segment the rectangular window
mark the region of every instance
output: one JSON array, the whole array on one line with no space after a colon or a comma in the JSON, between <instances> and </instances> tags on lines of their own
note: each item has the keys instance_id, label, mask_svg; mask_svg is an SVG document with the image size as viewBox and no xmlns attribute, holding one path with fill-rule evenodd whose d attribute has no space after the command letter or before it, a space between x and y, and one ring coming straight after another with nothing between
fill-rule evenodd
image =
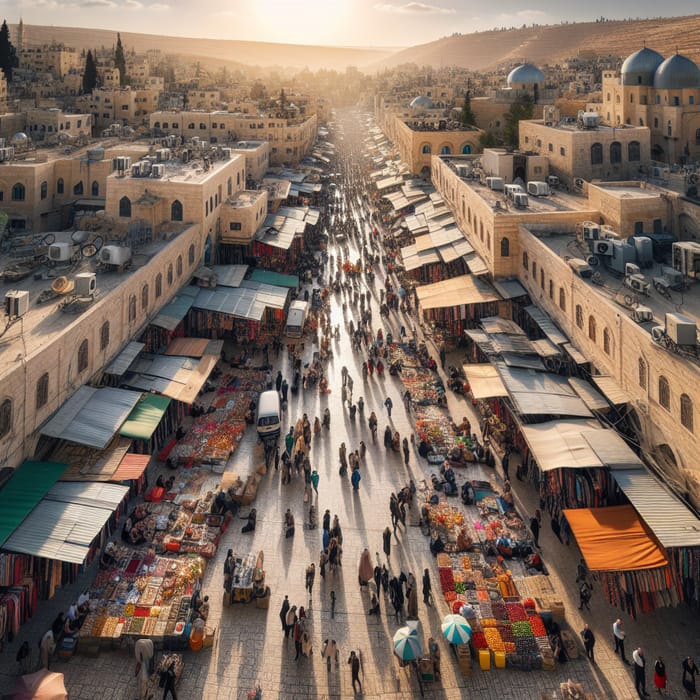
<instances>
[{"instance_id":1,"label":"rectangular window","mask_svg":"<svg viewBox=\"0 0 700 700\"><path fill-rule=\"evenodd\" d=\"M230 230L234 231L238 231L242 230L242 226L240 222L230 222Z\"/></svg>"},{"instance_id":2,"label":"rectangular window","mask_svg":"<svg viewBox=\"0 0 700 700\"><path fill-rule=\"evenodd\" d=\"M560 147L559 152L560 152L560 156L564 156L566 155L566 151L564 147Z\"/></svg>"}]
</instances>

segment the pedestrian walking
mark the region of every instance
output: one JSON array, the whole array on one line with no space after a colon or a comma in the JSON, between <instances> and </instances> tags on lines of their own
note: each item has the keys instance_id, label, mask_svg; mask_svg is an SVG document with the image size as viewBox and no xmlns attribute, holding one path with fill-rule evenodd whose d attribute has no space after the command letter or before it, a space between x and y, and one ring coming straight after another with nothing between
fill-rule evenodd
<instances>
[{"instance_id":1,"label":"pedestrian walking","mask_svg":"<svg viewBox=\"0 0 700 700\"><path fill-rule=\"evenodd\" d=\"M377 594L379 594L381 589L381 568L378 563L374 568L373 573L373 577ZM376 553L377 562L379 562L379 552Z\"/></svg>"},{"instance_id":2,"label":"pedestrian walking","mask_svg":"<svg viewBox=\"0 0 700 700\"><path fill-rule=\"evenodd\" d=\"M358 468L354 468L351 477L351 481L352 487L354 491L358 491L361 478L360 469Z\"/></svg>"},{"instance_id":3,"label":"pedestrian walking","mask_svg":"<svg viewBox=\"0 0 700 700\"><path fill-rule=\"evenodd\" d=\"M690 695L694 695L696 692L696 682L695 677L700 672L694 662L693 657L687 656L682 663L682 668L683 672L682 677L682 684L684 688Z\"/></svg>"},{"instance_id":4,"label":"pedestrian walking","mask_svg":"<svg viewBox=\"0 0 700 700\"><path fill-rule=\"evenodd\" d=\"M293 637L295 649L295 655L294 660L298 660L299 656L302 652L302 640L303 634L305 630L305 622L300 618L295 621L293 631Z\"/></svg>"},{"instance_id":5,"label":"pedestrian walking","mask_svg":"<svg viewBox=\"0 0 700 700\"><path fill-rule=\"evenodd\" d=\"M629 662L626 658L625 653L624 644L626 633L623 628L621 619L619 618L613 623L613 631L615 646L614 650L617 655L618 651L624 664L629 664Z\"/></svg>"},{"instance_id":6,"label":"pedestrian walking","mask_svg":"<svg viewBox=\"0 0 700 700\"><path fill-rule=\"evenodd\" d=\"M509 480L509 469L510 451L506 450L502 458L502 467L505 480Z\"/></svg>"},{"instance_id":7,"label":"pedestrian walking","mask_svg":"<svg viewBox=\"0 0 700 700\"><path fill-rule=\"evenodd\" d=\"M339 662L339 651L337 645L336 640L325 639L323 643L321 651L321 656L326 659L327 670L330 674L332 663L332 661L335 661L336 668L338 668Z\"/></svg>"},{"instance_id":8,"label":"pedestrian walking","mask_svg":"<svg viewBox=\"0 0 700 700\"><path fill-rule=\"evenodd\" d=\"M588 570L584 559L581 558L576 571L577 574L576 579L576 584L587 580Z\"/></svg>"},{"instance_id":9,"label":"pedestrian walking","mask_svg":"<svg viewBox=\"0 0 700 700\"><path fill-rule=\"evenodd\" d=\"M388 560L391 552L391 529L387 526L383 532L383 550Z\"/></svg>"},{"instance_id":10,"label":"pedestrian walking","mask_svg":"<svg viewBox=\"0 0 700 700\"><path fill-rule=\"evenodd\" d=\"M387 396L384 402L384 404L387 410L388 416L390 419L391 417L391 413L393 405L393 403L392 399L388 396Z\"/></svg>"},{"instance_id":11,"label":"pedestrian walking","mask_svg":"<svg viewBox=\"0 0 700 700\"><path fill-rule=\"evenodd\" d=\"M278 371L275 382L277 392L279 393L281 390L281 388L283 380L283 376L281 372L282 371Z\"/></svg>"},{"instance_id":12,"label":"pedestrian walking","mask_svg":"<svg viewBox=\"0 0 700 700\"><path fill-rule=\"evenodd\" d=\"M408 440L406 437L404 437L402 443L403 452L405 465L408 466L410 455L409 445Z\"/></svg>"},{"instance_id":13,"label":"pedestrian walking","mask_svg":"<svg viewBox=\"0 0 700 700\"><path fill-rule=\"evenodd\" d=\"M350 395L351 396L353 395L352 394L354 382L351 375L350 376L348 373L346 382L348 391Z\"/></svg>"},{"instance_id":14,"label":"pedestrian walking","mask_svg":"<svg viewBox=\"0 0 700 700\"><path fill-rule=\"evenodd\" d=\"M317 495L318 495L318 486L320 477L319 476L318 472L314 469L311 473L310 479L314 490Z\"/></svg>"},{"instance_id":15,"label":"pedestrian walking","mask_svg":"<svg viewBox=\"0 0 700 700\"><path fill-rule=\"evenodd\" d=\"M535 546L539 548L540 521L537 516L540 510L536 510L535 514L530 520L530 529L532 533Z\"/></svg>"},{"instance_id":16,"label":"pedestrian walking","mask_svg":"<svg viewBox=\"0 0 700 700\"><path fill-rule=\"evenodd\" d=\"M551 518L550 525L553 532L555 536L556 536L560 543L564 543L561 536L561 531L560 520L553 514Z\"/></svg>"},{"instance_id":17,"label":"pedestrian walking","mask_svg":"<svg viewBox=\"0 0 700 700\"><path fill-rule=\"evenodd\" d=\"M594 656L595 636L593 632L589 627L588 623L586 623L581 633L587 657L594 665L595 663Z\"/></svg>"},{"instance_id":18,"label":"pedestrian walking","mask_svg":"<svg viewBox=\"0 0 700 700\"><path fill-rule=\"evenodd\" d=\"M641 698L649 697L646 691L645 667L646 663L642 648L638 647L633 653L633 657L635 676L635 688Z\"/></svg>"},{"instance_id":19,"label":"pedestrian walking","mask_svg":"<svg viewBox=\"0 0 700 700\"><path fill-rule=\"evenodd\" d=\"M568 546L570 545L571 533L570 527L568 521L562 512L560 519L560 526L561 540Z\"/></svg>"},{"instance_id":20,"label":"pedestrian walking","mask_svg":"<svg viewBox=\"0 0 700 700\"><path fill-rule=\"evenodd\" d=\"M667 681L665 665L662 657L658 656L655 662L654 669L654 684L660 694L666 687Z\"/></svg>"},{"instance_id":21,"label":"pedestrian walking","mask_svg":"<svg viewBox=\"0 0 700 700\"><path fill-rule=\"evenodd\" d=\"M581 610L585 607L586 609L590 611L589 603L591 596L591 587L589 583L585 580L580 583L579 592L580 601L579 604L579 610Z\"/></svg>"},{"instance_id":22,"label":"pedestrian walking","mask_svg":"<svg viewBox=\"0 0 700 700\"><path fill-rule=\"evenodd\" d=\"M360 661L355 651L351 651L350 656L347 663L351 666L351 675L353 690L355 692L357 692L355 685L357 684L359 685L359 691L362 692L362 685L359 678L360 668Z\"/></svg>"},{"instance_id":23,"label":"pedestrian walking","mask_svg":"<svg viewBox=\"0 0 700 700\"><path fill-rule=\"evenodd\" d=\"M306 569L305 576L305 587L308 592L309 596L309 606L311 605L312 593L315 577L315 563L312 562Z\"/></svg>"},{"instance_id":24,"label":"pedestrian walking","mask_svg":"<svg viewBox=\"0 0 700 700\"><path fill-rule=\"evenodd\" d=\"M49 671L50 665L50 660L56 649L56 644L53 632L52 630L48 630L43 636L39 644L40 652L41 666Z\"/></svg>"},{"instance_id":25,"label":"pedestrian walking","mask_svg":"<svg viewBox=\"0 0 700 700\"><path fill-rule=\"evenodd\" d=\"M429 569L425 568L422 580L422 587L423 601L426 606L432 606L432 590L430 577L429 573Z\"/></svg>"},{"instance_id":26,"label":"pedestrian walking","mask_svg":"<svg viewBox=\"0 0 700 700\"><path fill-rule=\"evenodd\" d=\"M275 471L279 471L280 454L279 445L277 445L276 448L275 455L274 459Z\"/></svg>"},{"instance_id":27,"label":"pedestrian walking","mask_svg":"<svg viewBox=\"0 0 700 700\"><path fill-rule=\"evenodd\" d=\"M172 696L172 700L177 700L177 696L175 688L177 678L175 671L175 663L173 660L166 670L161 673L161 681L163 689L163 700L167 699L168 695Z\"/></svg>"},{"instance_id":28,"label":"pedestrian walking","mask_svg":"<svg viewBox=\"0 0 700 700\"><path fill-rule=\"evenodd\" d=\"M348 370L346 366L342 366L341 372L342 382L342 386L345 387L347 383L348 375Z\"/></svg>"},{"instance_id":29,"label":"pedestrian walking","mask_svg":"<svg viewBox=\"0 0 700 700\"><path fill-rule=\"evenodd\" d=\"M284 599L279 615L281 621L282 627L282 631L285 632L285 637L288 636L287 632L286 621L286 617L288 612L290 608L290 604L287 595L285 595Z\"/></svg>"},{"instance_id":30,"label":"pedestrian walking","mask_svg":"<svg viewBox=\"0 0 700 700\"><path fill-rule=\"evenodd\" d=\"M443 341L440 346L439 351L439 355L441 366L441 367L444 371L445 368L446 358L446 354L445 345Z\"/></svg>"},{"instance_id":31,"label":"pedestrian walking","mask_svg":"<svg viewBox=\"0 0 700 700\"><path fill-rule=\"evenodd\" d=\"M331 517L330 510L326 509L323 516L322 526L324 530L329 532L330 531L331 521Z\"/></svg>"},{"instance_id":32,"label":"pedestrian walking","mask_svg":"<svg viewBox=\"0 0 700 700\"><path fill-rule=\"evenodd\" d=\"M20 647L16 655L16 662L17 662L20 675L24 675L29 673L31 668L31 652L28 641L24 641Z\"/></svg>"},{"instance_id":33,"label":"pedestrian walking","mask_svg":"<svg viewBox=\"0 0 700 700\"><path fill-rule=\"evenodd\" d=\"M281 390L282 398L283 403L286 403L288 399L288 383L286 379L283 379L281 386Z\"/></svg>"}]
</instances>

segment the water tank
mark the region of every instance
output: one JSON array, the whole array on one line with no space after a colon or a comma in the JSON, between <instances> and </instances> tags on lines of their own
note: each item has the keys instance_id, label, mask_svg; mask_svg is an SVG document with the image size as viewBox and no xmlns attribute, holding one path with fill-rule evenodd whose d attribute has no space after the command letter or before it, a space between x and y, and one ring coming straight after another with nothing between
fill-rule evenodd
<instances>
[{"instance_id":1,"label":"water tank","mask_svg":"<svg viewBox=\"0 0 700 700\"><path fill-rule=\"evenodd\" d=\"M638 236L633 238L633 244L636 250L637 264L642 268L647 268L652 267L654 263L653 254L653 245L652 240L648 237Z\"/></svg>"},{"instance_id":2,"label":"water tank","mask_svg":"<svg viewBox=\"0 0 700 700\"><path fill-rule=\"evenodd\" d=\"M57 243L49 245L48 256L49 260L55 262L66 262L71 260L75 246L70 243Z\"/></svg>"},{"instance_id":3,"label":"water tank","mask_svg":"<svg viewBox=\"0 0 700 700\"><path fill-rule=\"evenodd\" d=\"M625 274L626 264L630 262L636 262L636 251L635 247L621 241L610 241L612 248L612 256L605 259L606 264L610 270L621 275Z\"/></svg>"},{"instance_id":4,"label":"water tank","mask_svg":"<svg viewBox=\"0 0 700 700\"><path fill-rule=\"evenodd\" d=\"M122 266L131 259L131 251L130 247L112 245L102 246L100 253L100 261L103 263L118 266Z\"/></svg>"},{"instance_id":5,"label":"water tank","mask_svg":"<svg viewBox=\"0 0 700 700\"><path fill-rule=\"evenodd\" d=\"M103 160L105 155L105 150L101 147L97 147L88 150L87 155L89 161L97 162Z\"/></svg>"}]
</instances>

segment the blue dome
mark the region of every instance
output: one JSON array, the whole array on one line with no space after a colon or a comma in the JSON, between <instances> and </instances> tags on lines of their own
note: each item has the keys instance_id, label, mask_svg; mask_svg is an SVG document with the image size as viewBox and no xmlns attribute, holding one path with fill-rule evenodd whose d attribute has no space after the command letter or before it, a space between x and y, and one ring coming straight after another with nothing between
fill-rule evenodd
<instances>
[{"instance_id":1,"label":"blue dome","mask_svg":"<svg viewBox=\"0 0 700 700\"><path fill-rule=\"evenodd\" d=\"M654 78L654 87L658 89L671 89L700 88L700 70L694 62L686 57L679 54L670 57L661 63L657 69Z\"/></svg>"},{"instance_id":2,"label":"blue dome","mask_svg":"<svg viewBox=\"0 0 700 700\"><path fill-rule=\"evenodd\" d=\"M542 71L532 64L525 63L517 67L510 72L507 78L507 83L509 87L513 84L536 83L545 83L545 77Z\"/></svg>"},{"instance_id":3,"label":"blue dome","mask_svg":"<svg viewBox=\"0 0 700 700\"><path fill-rule=\"evenodd\" d=\"M433 109L434 105L432 101L429 97L425 96L416 96L411 102L409 106L413 109L417 110L424 109Z\"/></svg>"},{"instance_id":4,"label":"blue dome","mask_svg":"<svg viewBox=\"0 0 700 700\"><path fill-rule=\"evenodd\" d=\"M651 49L644 47L627 57L621 68L622 85L639 85L652 86L654 83L654 75L657 69L664 59L662 55Z\"/></svg>"}]
</instances>

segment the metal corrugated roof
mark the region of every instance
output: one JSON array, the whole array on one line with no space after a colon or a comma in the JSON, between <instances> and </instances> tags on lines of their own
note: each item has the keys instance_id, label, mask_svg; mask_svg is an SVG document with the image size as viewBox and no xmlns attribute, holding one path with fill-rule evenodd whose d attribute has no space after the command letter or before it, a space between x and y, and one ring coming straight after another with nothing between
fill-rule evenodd
<instances>
[{"instance_id":1,"label":"metal corrugated roof","mask_svg":"<svg viewBox=\"0 0 700 700\"><path fill-rule=\"evenodd\" d=\"M115 510L129 492L129 487L103 482L56 482L43 499L46 500L76 504L96 508Z\"/></svg>"},{"instance_id":2,"label":"metal corrugated roof","mask_svg":"<svg viewBox=\"0 0 700 700\"><path fill-rule=\"evenodd\" d=\"M211 268L217 277L217 285L235 288L239 286L248 270L248 265L212 265Z\"/></svg>"},{"instance_id":3,"label":"metal corrugated roof","mask_svg":"<svg viewBox=\"0 0 700 700\"><path fill-rule=\"evenodd\" d=\"M582 379L574 377L570 377L568 381L576 393L586 404L592 411L607 411L610 407L608 401L588 382Z\"/></svg>"},{"instance_id":4,"label":"metal corrugated roof","mask_svg":"<svg viewBox=\"0 0 700 700\"><path fill-rule=\"evenodd\" d=\"M145 343L131 341L126 346L104 371L107 374L118 376L122 376L129 368L132 363L145 346Z\"/></svg>"},{"instance_id":5,"label":"metal corrugated roof","mask_svg":"<svg viewBox=\"0 0 700 700\"><path fill-rule=\"evenodd\" d=\"M81 387L76 394L67 401L41 429L42 434L97 448L104 449L141 397L141 393L111 387L96 389L88 387Z\"/></svg>"},{"instance_id":6,"label":"metal corrugated roof","mask_svg":"<svg viewBox=\"0 0 700 700\"><path fill-rule=\"evenodd\" d=\"M0 547L30 513L38 503L55 483L66 469L68 465L51 462L44 462L26 461L15 469L13 474L0 492Z\"/></svg>"},{"instance_id":7,"label":"metal corrugated roof","mask_svg":"<svg viewBox=\"0 0 700 700\"><path fill-rule=\"evenodd\" d=\"M541 309L534 305L529 305L524 309L540 328L547 338L557 345L561 345L570 341L559 329L548 315Z\"/></svg>"},{"instance_id":8,"label":"metal corrugated roof","mask_svg":"<svg viewBox=\"0 0 700 700\"><path fill-rule=\"evenodd\" d=\"M145 455L133 453L126 454L115 472L111 475L110 480L116 482L134 479L138 479L147 467L150 460L150 455Z\"/></svg>"},{"instance_id":9,"label":"metal corrugated roof","mask_svg":"<svg viewBox=\"0 0 700 700\"><path fill-rule=\"evenodd\" d=\"M514 279L515 280L494 280L493 285L502 297L504 299L509 299L516 298L527 295L527 291L519 281Z\"/></svg>"},{"instance_id":10,"label":"metal corrugated roof","mask_svg":"<svg viewBox=\"0 0 700 700\"><path fill-rule=\"evenodd\" d=\"M186 286L181 289L175 297L162 308L154 320L150 322L152 325L173 331L185 317L187 313L192 306L199 287Z\"/></svg>"},{"instance_id":11,"label":"metal corrugated roof","mask_svg":"<svg viewBox=\"0 0 700 700\"><path fill-rule=\"evenodd\" d=\"M631 397L619 385L613 377L605 375L595 375L591 377L598 387L613 404L619 405L631 402Z\"/></svg>"},{"instance_id":12,"label":"metal corrugated roof","mask_svg":"<svg viewBox=\"0 0 700 700\"><path fill-rule=\"evenodd\" d=\"M614 469L612 473L615 480L627 497L632 505L663 546L667 548L694 547L700 546L700 521L691 510L680 501L659 481L645 469Z\"/></svg>"}]
</instances>

